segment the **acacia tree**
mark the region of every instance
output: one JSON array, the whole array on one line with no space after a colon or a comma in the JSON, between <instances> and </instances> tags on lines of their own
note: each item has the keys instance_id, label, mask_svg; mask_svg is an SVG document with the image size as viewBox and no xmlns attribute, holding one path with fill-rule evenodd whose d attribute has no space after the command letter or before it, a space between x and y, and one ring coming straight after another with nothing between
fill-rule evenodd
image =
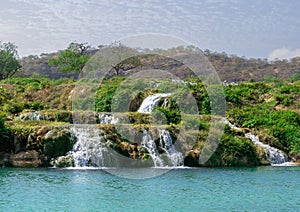
<instances>
[{"instance_id":1,"label":"acacia tree","mask_svg":"<svg viewBox=\"0 0 300 212\"><path fill-rule=\"evenodd\" d=\"M58 70L62 72L70 72L79 73L83 68L87 61L90 59L90 55L88 53L89 48L90 50L90 46L86 43L79 43L74 42L70 43L67 49L59 52L58 56L53 58L50 58L48 62L50 66L58 66Z\"/></svg>"},{"instance_id":2,"label":"acacia tree","mask_svg":"<svg viewBox=\"0 0 300 212\"><path fill-rule=\"evenodd\" d=\"M17 46L10 42L4 43L0 41L0 80L5 79L9 77L11 77L22 67L18 59Z\"/></svg>"},{"instance_id":3,"label":"acacia tree","mask_svg":"<svg viewBox=\"0 0 300 212\"><path fill-rule=\"evenodd\" d=\"M112 64L111 66L115 72L115 73L118 77L121 73L137 67L142 66L141 59L140 61L139 57L135 56L127 58L125 57L128 55L132 55L135 50L128 47L119 42L116 42L112 44L111 47L113 50L113 52L116 56L120 62L117 64ZM121 59L125 58L124 60Z\"/></svg>"}]
</instances>

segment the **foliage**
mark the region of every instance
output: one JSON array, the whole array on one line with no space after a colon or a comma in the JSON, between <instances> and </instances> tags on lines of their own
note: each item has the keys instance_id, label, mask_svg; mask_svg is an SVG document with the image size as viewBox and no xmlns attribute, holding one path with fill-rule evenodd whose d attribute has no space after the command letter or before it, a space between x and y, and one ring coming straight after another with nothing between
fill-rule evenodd
<instances>
[{"instance_id":1,"label":"foliage","mask_svg":"<svg viewBox=\"0 0 300 212\"><path fill-rule=\"evenodd\" d=\"M71 107L69 98L70 94L74 81L73 79L64 78L57 80L50 80L49 78L41 77L32 78L26 77L21 78L10 78L0 81L0 109L7 114L14 114L22 112L24 110L40 110L52 108L61 109L68 109Z\"/></svg>"},{"instance_id":2,"label":"foliage","mask_svg":"<svg viewBox=\"0 0 300 212\"><path fill-rule=\"evenodd\" d=\"M0 151L9 151L11 148L11 134L9 129L4 125L3 116L2 114L0 117Z\"/></svg>"},{"instance_id":3,"label":"foliage","mask_svg":"<svg viewBox=\"0 0 300 212\"><path fill-rule=\"evenodd\" d=\"M229 55L224 52L215 52L208 50L204 50L203 52L208 61L213 65L222 81L226 80L229 82L244 82L251 78L252 79L258 81L263 81L267 75L277 80L288 79L292 81L299 79L300 62L299 58L293 58L290 60L283 60L269 61L266 59L259 59L241 57L234 55ZM125 59L138 52L134 49L129 48L117 42L111 46L113 49L114 56L121 61L120 64L111 64L113 75L116 75L116 71L118 70L118 76L125 75L127 74L123 73L135 67L144 67L161 70L170 70L182 79L185 77L191 76L190 70L183 71L180 66L180 62L176 63L172 59L160 56L165 54L170 55L176 55L179 59L188 57L190 55L177 55L175 54L184 52L189 53L191 48L192 51L196 49L195 47L188 47L185 52L184 47L180 47L169 49L170 50L155 49L156 55L153 54L153 51L143 49L144 53L149 53L148 55L142 58L138 57L133 57L133 61L125 61ZM46 54L44 53L39 56L31 55L22 59L21 62L23 69L25 75L30 75L34 73L40 73L48 75L52 78L58 78L61 76L72 76L76 78L77 75L68 71L69 73L56 72L56 65L52 66L48 66L48 60L52 58L56 59L59 52L58 53ZM90 55L94 55L98 51L93 49L88 51ZM289 77L298 74L298 79L297 77L293 79ZM198 61L191 61L192 63Z\"/></svg>"},{"instance_id":4,"label":"foliage","mask_svg":"<svg viewBox=\"0 0 300 212\"><path fill-rule=\"evenodd\" d=\"M205 136L208 132L210 115L202 115L211 113L211 101L203 83L190 79L174 83L171 79L144 79L136 81L124 76L109 76L101 81L97 80L83 80L75 84L73 79L51 80L44 76L36 75L30 78L9 78L1 81L0 94L0 111L11 118L25 110L41 110L54 121L70 122L72 117L71 106L77 104L74 100L74 86L88 86L91 82L96 85L90 90L84 90L83 96L89 92L97 94L92 99L87 98L79 103L78 108L85 109L90 104L94 103L95 110L99 112L109 112L114 110L113 106L124 109L123 113L128 115L132 125L153 123L166 124L177 129L181 126L185 126L186 130L191 133L198 133L192 127L199 125L199 136L201 140L196 148L200 151ZM264 82L257 82L253 79L243 83L224 85L224 92L228 106L227 118L238 126L247 128L260 137L262 141L291 154L300 154L300 120L299 113L300 83L295 76L288 81L278 78ZM206 165L219 166L233 166L258 165L258 160L253 143L249 140L227 128L216 152ZM172 93L167 104L163 106L161 101L151 114L143 114L135 113L144 99L154 93ZM201 117L206 117L205 121L192 114L188 120L184 119L182 110L186 108L199 113ZM191 104L186 104L185 100L190 94L197 101L194 109ZM160 122L151 122L153 118ZM57 111L48 110L57 108ZM0 135L5 135L6 130ZM129 103L129 108L125 107Z\"/></svg>"},{"instance_id":5,"label":"foliage","mask_svg":"<svg viewBox=\"0 0 300 212\"><path fill-rule=\"evenodd\" d=\"M294 74L288 77L287 80L290 82L295 82L299 80L300 80L300 74L296 73L297 74Z\"/></svg>"},{"instance_id":6,"label":"foliage","mask_svg":"<svg viewBox=\"0 0 300 212\"><path fill-rule=\"evenodd\" d=\"M109 112L111 111L112 101L115 91L117 90L121 83L124 79L123 77L115 77L108 79L104 79L99 87L99 88L96 95L97 95L96 101L95 103L96 111L99 112Z\"/></svg>"},{"instance_id":7,"label":"foliage","mask_svg":"<svg viewBox=\"0 0 300 212\"><path fill-rule=\"evenodd\" d=\"M162 107L156 107L154 111L154 116L158 114L157 111L161 111L166 119L168 125L169 124L179 124L181 122L181 118L180 111L177 105L174 101L171 101L171 106L166 108Z\"/></svg>"},{"instance_id":8,"label":"foliage","mask_svg":"<svg viewBox=\"0 0 300 212\"><path fill-rule=\"evenodd\" d=\"M21 67L21 66L18 60L17 45L16 47L13 43L7 42L9 43L2 43L0 40L0 80L8 78L8 77L12 77Z\"/></svg>"},{"instance_id":9,"label":"foliage","mask_svg":"<svg viewBox=\"0 0 300 212\"><path fill-rule=\"evenodd\" d=\"M70 43L67 49L60 52L58 56L53 58L49 59L49 65L53 66L58 66L58 70L62 72L70 72L79 73L90 58L90 56L88 53L88 49L91 47L84 43L78 43L74 42L76 43Z\"/></svg>"},{"instance_id":10,"label":"foliage","mask_svg":"<svg viewBox=\"0 0 300 212\"><path fill-rule=\"evenodd\" d=\"M236 135L227 128L224 133L218 146L214 153L206 163L205 165L214 166L228 166L232 167L249 166L255 166L259 165L259 162L254 144L248 139Z\"/></svg>"},{"instance_id":11,"label":"foliage","mask_svg":"<svg viewBox=\"0 0 300 212\"><path fill-rule=\"evenodd\" d=\"M256 82L252 83L244 83L237 85L229 86L224 88L225 96L227 102L229 102L235 106L241 106L251 104L257 104L263 102L262 95L270 91L270 87L264 83L259 82Z\"/></svg>"},{"instance_id":12,"label":"foliage","mask_svg":"<svg viewBox=\"0 0 300 212\"><path fill-rule=\"evenodd\" d=\"M275 110L272 105L264 103L259 105L252 106L248 106L241 108L235 108L230 110L228 114L231 118L232 117L239 126L250 128L254 130L261 131L267 130L273 137L277 138L280 143L285 147L284 151L295 152L299 148L300 130L300 115L290 110Z\"/></svg>"}]
</instances>

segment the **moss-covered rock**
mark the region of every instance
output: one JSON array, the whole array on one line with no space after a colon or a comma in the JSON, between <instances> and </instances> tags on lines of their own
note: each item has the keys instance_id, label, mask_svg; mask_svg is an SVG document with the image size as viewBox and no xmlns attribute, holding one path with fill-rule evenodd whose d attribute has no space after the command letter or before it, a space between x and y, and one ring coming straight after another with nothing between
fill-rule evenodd
<instances>
[{"instance_id":1,"label":"moss-covered rock","mask_svg":"<svg viewBox=\"0 0 300 212\"><path fill-rule=\"evenodd\" d=\"M40 111L28 110L24 110L17 116L15 118L16 121L26 121L30 120L35 121L40 121L42 120L54 122L61 122L72 123L72 111L62 110L44 110Z\"/></svg>"},{"instance_id":2,"label":"moss-covered rock","mask_svg":"<svg viewBox=\"0 0 300 212\"><path fill-rule=\"evenodd\" d=\"M256 146L256 152L259 160L259 164L262 165L270 165L270 161L268 160L265 148L264 148L260 146Z\"/></svg>"},{"instance_id":3,"label":"moss-covered rock","mask_svg":"<svg viewBox=\"0 0 300 212\"><path fill-rule=\"evenodd\" d=\"M71 150L73 146L76 141L76 139L70 131L70 130L62 128L53 128L52 130L48 131L42 139L42 142L44 146L44 150L43 152L48 159L52 159L51 158L65 155L67 152Z\"/></svg>"},{"instance_id":4,"label":"moss-covered rock","mask_svg":"<svg viewBox=\"0 0 300 212\"><path fill-rule=\"evenodd\" d=\"M73 167L74 165L74 160L72 156L70 155L65 155L67 156L62 156L58 157L54 160L52 161L51 165L54 166L62 168L69 167Z\"/></svg>"}]
</instances>

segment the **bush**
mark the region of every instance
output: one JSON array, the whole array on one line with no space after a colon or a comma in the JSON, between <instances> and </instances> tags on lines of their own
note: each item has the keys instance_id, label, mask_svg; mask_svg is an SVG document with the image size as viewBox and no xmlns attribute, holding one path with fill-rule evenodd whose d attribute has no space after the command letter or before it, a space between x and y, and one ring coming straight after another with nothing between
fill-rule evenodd
<instances>
[{"instance_id":1,"label":"bush","mask_svg":"<svg viewBox=\"0 0 300 212\"><path fill-rule=\"evenodd\" d=\"M277 95L276 94L275 99L278 103L283 105L285 106L289 106L293 103L293 99L291 95Z\"/></svg>"},{"instance_id":2,"label":"bush","mask_svg":"<svg viewBox=\"0 0 300 212\"><path fill-rule=\"evenodd\" d=\"M10 152L13 146L13 143L12 145L11 141L12 140L10 130L6 128L6 126L4 124L3 117L4 117L1 113L0 120L0 152Z\"/></svg>"},{"instance_id":3,"label":"bush","mask_svg":"<svg viewBox=\"0 0 300 212\"><path fill-rule=\"evenodd\" d=\"M219 144L215 152L214 153L205 164L209 166L225 166L230 167L251 166L255 166L259 165L259 161L254 144L248 139L235 135L230 131L226 131L223 135Z\"/></svg>"},{"instance_id":4,"label":"bush","mask_svg":"<svg viewBox=\"0 0 300 212\"><path fill-rule=\"evenodd\" d=\"M3 105L2 108L3 111L11 114L15 114L21 112L25 109L24 104L25 103L20 102L20 103L13 101L9 101Z\"/></svg>"},{"instance_id":5,"label":"bush","mask_svg":"<svg viewBox=\"0 0 300 212\"><path fill-rule=\"evenodd\" d=\"M294 74L290 76L289 76L287 80L290 82L295 82L299 80L300 80L300 74Z\"/></svg>"},{"instance_id":6,"label":"bush","mask_svg":"<svg viewBox=\"0 0 300 212\"><path fill-rule=\"evenodd\" d=\"M300 115L294 111L288 110L281 110L277 111L271 106L267 104L261 104L259 105L249 106L241 108L235 108L228 111L229 116L232 117L239 126L250 128L257 131L262 131L266 130L272 134L270 135L274 137L286 148L283 150L290 152L296 152L300 142Z\"/></svg>"},{"instance_id":7,"label":"bush","mask_svg":"<svg viewBox=\"0 0 300 212\"><path fill-rule=\"evenodd\" d=\"M34 101L27 106L29 107L25 109L37 110L35 111L43 110L44 109L44 105L40 102L36 101Z\"/></svg>"}]
</instances>

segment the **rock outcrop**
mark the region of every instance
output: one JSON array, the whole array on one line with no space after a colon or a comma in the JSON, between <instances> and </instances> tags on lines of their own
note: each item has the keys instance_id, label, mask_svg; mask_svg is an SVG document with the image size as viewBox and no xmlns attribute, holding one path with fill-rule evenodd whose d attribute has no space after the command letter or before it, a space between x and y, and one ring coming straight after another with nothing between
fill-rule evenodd
<instances>
[{"instance_id":1,"label":"rock outcrop","mask_svg":"<svg viewBox=\"0 0 300 212\"><path fill-rule=\"evenodd\" d=\"M42 156L35 150L31 150L27 151L23 151L16 154L11 154L9 158L9 164L13 166L14 167L38 167L42 165L43 163L43 156Z\"/></svg>"}]
</instances>

